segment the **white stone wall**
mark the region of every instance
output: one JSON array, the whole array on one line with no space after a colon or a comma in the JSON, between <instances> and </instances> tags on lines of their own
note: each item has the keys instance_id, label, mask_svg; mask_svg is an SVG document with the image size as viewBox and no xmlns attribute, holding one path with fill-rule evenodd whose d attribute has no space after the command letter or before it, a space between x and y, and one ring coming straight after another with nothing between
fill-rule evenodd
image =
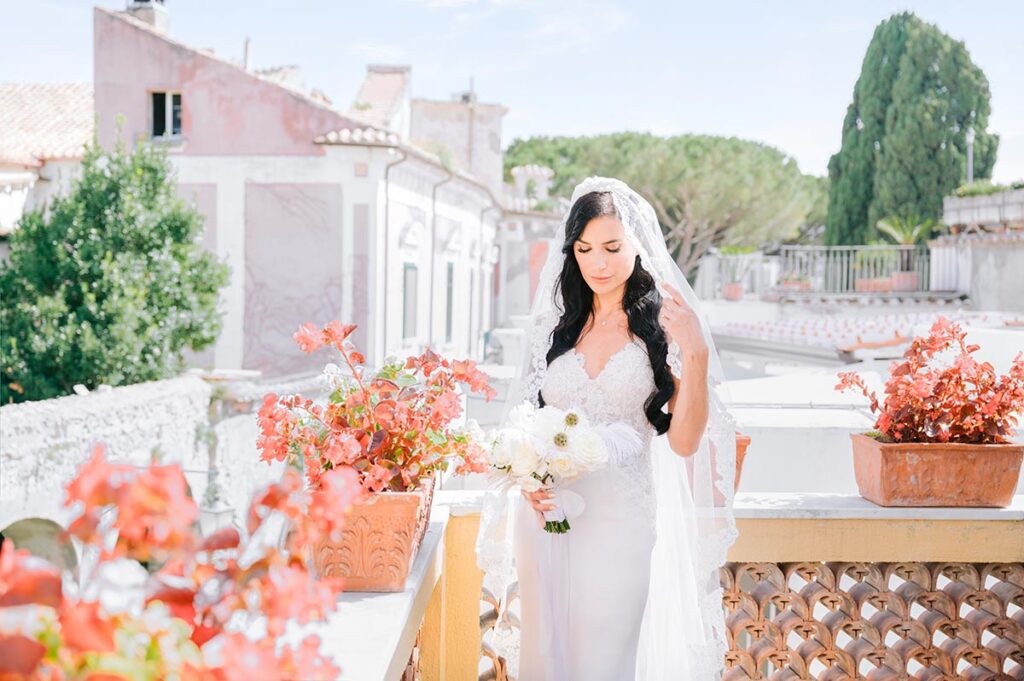
<instances>
[{"instance_id":1,"label":"white stone wall","mask_svg":"<svg viewBox=\"0 0 1024 681\"><path fill-rule=\"evenodd\" d=\"M413 156L391 170L387 244L384 238L384 166L401 158L385 149L339 145L326 147L325 156L172 156L179 184L214 186L216 215L210 240L219 259L231 267L231 280L220 295L225 323L214 349L213 366L218 369L242 368L246 341L246 234L249 223L245 208L246 184L336 185L341 188L340 211L343 228L338 272L342 285L341 305L334 315L345 322L354 321L359 308L355 293L368 288L366 304L370 315L362 350L372 364L381 361L386 354L410 351L427 343L431 290L434 296L433 337L435 348L462 356L479 356L481 334L489 328L492 296L492 247L497 229L498 211L481 212L490 205L490 198L477 187L457 178L438 189L436 212L440 220L434 244L436 256L434 277L430 282L429 247L433 217L432 189L447 173ZM403 343L400 335L402 262L411 258L418 261L421 284L418 299L422 309L419 318L422 332L416 343ZM453 342L444 347L445 264L448 260L455 263L457 284ZM403 253L400 238L412 220L412 212L421 216L424 243ZM356 210L364 212L368 241L366 263L356 263ZM384 249L388 249L388 283L383 280ZM459 233L452 239L444 225L459 225ZM287 262L284 266L302 269L303 263ZM330 254L310 253L309 258L328 258ZM385 340L383 315L388 316Z\"/></svg>"},{"instance_id":2,"label":"white stone wall","mask_svg":"<svg viewBox=\"0 0 1024 681\"><path fill-rule=\"evenodd\" d=\"M282 465L261 462L256 447L258 432L256 413L266 392L285 394L300 393L314 399L322 397L323 385L319 375L287 383L237 380L209 382L192 375L167 380L151 382L59 398L0 407L0 531L21 520L32 518L50 520L65 528L71 517L63 506L65 486L90 457L93 442L107 443L107 460L145 467L156 453L160 462L181 464L196 504L203 507L211 465L215 465L221 500L232 508L236 525L244 531L245 515L252 494L281 475Z\"/></svg>"},{"instance_id":3,"label":"white stone wall","mask_svg":"<svg viewBox=\"0 0 1024 681\"><path fill-rule=\"evenodd\" d=\"M106 443L108 460L144 466L156 455L164 463L177 462L189 471L202 471L204 482L207 463L206 448L196 445L207 419L211 390L205 382L194 376L139 384L90 393L0 407L0 530L23 518L45 518L66 526L68 512L63 507L64 487L74 476L80 465L90 458L93 443ZM195 482L197 475L189 473L190 483Z\"/></svg>"}]
</instances>

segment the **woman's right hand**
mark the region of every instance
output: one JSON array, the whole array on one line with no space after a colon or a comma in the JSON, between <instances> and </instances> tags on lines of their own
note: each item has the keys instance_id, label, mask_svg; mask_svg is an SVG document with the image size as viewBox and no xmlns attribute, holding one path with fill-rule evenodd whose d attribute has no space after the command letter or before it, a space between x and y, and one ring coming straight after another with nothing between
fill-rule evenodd
<instances>
[{"instance_id":1,"label":"woman's right hand","mask_svg":"<svg viewBox=\"0 0 1024 681\"><path fill-rule=\"evenodd\" d=\"M535 511L540 525L542 528L546 522L542 513L555 509L555 505L547 502L555 495L548 490L543 488L531 493L521 489L521 493Z\"/></svg>"}]
</instances>

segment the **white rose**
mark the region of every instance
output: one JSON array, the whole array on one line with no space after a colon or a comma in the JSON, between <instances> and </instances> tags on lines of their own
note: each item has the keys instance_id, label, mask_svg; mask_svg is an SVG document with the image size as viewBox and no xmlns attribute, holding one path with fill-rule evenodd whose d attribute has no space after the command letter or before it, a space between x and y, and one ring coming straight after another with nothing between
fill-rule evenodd
<instances>
[{"instance_id":1,"label":"white rose","mask_svg":"<svg viewBox=\"0 0 1024 681\"><path fill-rule=\"evenodd\" d=\"M521 477L534 472L541 460L534 440L525 434L515 433L509 439L509 444L511 451L510 463L512 476Z\"/></svg>"},{"instance_id":2,"label":"white rose","mask_svg":"<svg viewBox=\"0 0 1024 681\"><path fill-rule=\"evenodd\" d=\"M550 469L555 475L564 480L572 479L576 477L579 471L573 457L567 452L563 452L563 454L555 457L550 460Z\"/></svg>"},{"instance_id":3,"label":"white rose","mask_svg":"<svg viewBox=\"0 0 1024 681\"><path fill-rule=\"evenodd\" d=\"M535 408L532 403L524 401L523 403L515 407L509 412L508 417L509 425L520 430L529 431L533 423L535 416Z\"/></svg>"},{"instance_id":4,"label":"white rose","mask_svg":"<svg viewBox=\"0 0 1024 681\"><path fill-rule=\"evenodd\" d=\"M606 465L608 456L604 441L600 434L590 429L574 433L569 450L569 455L579 470L586 471L596 470Z\"/></svg>"},{"instance_id":5,"label":"white rose","mask_svg":"<svg viewBox=\"0 0 1024 681\"><path fill-rule=\"evenodd\" d=\"M502 431L497 440L490 449L488 458L491 465L497 468L507 468L511 463L513 450L510 441L516 436Z\"/></svg>"}]
</instances>

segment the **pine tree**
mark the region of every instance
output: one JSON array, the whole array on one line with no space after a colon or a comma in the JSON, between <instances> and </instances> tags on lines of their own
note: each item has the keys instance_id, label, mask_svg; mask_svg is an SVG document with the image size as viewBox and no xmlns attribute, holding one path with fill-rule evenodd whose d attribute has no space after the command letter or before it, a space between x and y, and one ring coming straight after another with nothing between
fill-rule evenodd
<instances>
[{"instance_id":1,"label":"pine tree","mask_svg":"<svg viewBox=\"0 0 1024 681\"><path fill-rule=\"evenodd\" d=\"M102 383L114 386L172 376L182 368L184 348L199 350L214 342L222 325L217 307L219 289L227 283L228 270L196 242L202 229L202 215L178 199L165 152L141 145L130 154L120 147L107 154L94 144L86 148L81 175L66 198L57 198L47 216L40 212L27 213L11 236L9 260L0 269L0 403L42 399L69 394L77 383L92 388Z\"/></svg>"},{"instance_id":2,"label":"pine tree","mask_svg":"<svg viewBox=\"0 0 1024 681\"><path fill-rule=\"evenodd\" d=\"M983 72L971 61L965 46L909 12L892 16L877 27L867 51L844 122L841 149L829 162L831 185L826 231L826 244L861 244L871 238L878 219L916 215L926 218L941 218L941 200L964 181L966 170L966 129L973 125L975 132L975 176L990 176L999 137L986 132L989 112L989 87Z\"/></svg>"}]
</instances>

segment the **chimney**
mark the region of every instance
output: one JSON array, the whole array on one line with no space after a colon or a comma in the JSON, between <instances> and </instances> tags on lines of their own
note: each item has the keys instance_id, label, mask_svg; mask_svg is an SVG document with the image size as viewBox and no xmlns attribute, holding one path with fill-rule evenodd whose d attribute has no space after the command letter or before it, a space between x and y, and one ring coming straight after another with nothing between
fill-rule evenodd
<instances>
[{"instance_id":1,"label":"chimney","mask_svg":"<svg viewBox=\"0 0 1024 681\"><path fill-rule=\"evenodd\" d=\"M163 0L129 0L127 4L127 13L137 19L152 26L158 33L165 34L168 32L169 24L169 16Z\"/></svg>"},{"instance_id":2,"label":"chimney","mask_svg":"<svg viewBox=\"0 0 1024 681\"><path fill-rule=\"evenodd\" d=\"M246 37L244 41L243 58L243 68L246 72L250 70L251 60L251 41L249 37Z\"/></svg>"}]
</instances>

